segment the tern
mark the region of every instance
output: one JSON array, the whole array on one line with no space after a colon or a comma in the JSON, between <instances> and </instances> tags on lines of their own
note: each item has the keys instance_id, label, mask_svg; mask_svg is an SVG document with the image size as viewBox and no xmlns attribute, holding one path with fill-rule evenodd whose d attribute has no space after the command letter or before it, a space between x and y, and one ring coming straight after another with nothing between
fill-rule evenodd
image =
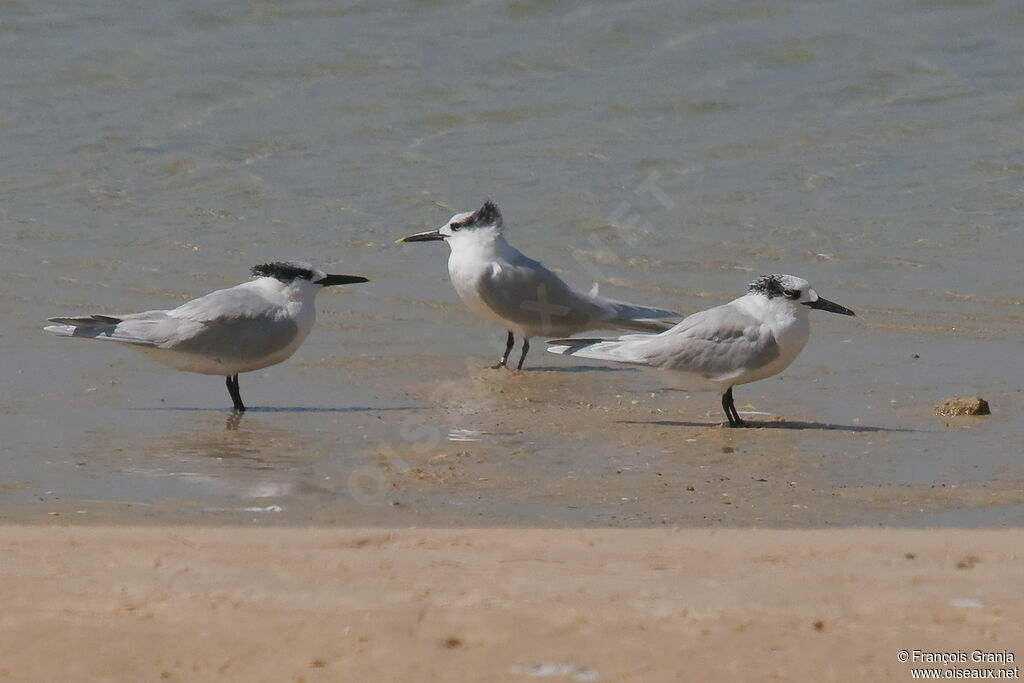
<instances>
[{"instance_id":1,"label":"tern","mask_svg":"<svg viewBox=\"0 0 1024 683\"><path fill-rule=\"evenodd\" d=\"M684 387L700 390L718 390L722 395L721 403L731 428L745 425L735 408L732 390L734 386L752 382L779 374L793 362L808 341L810 330L808 315L812 308L850 316L857 316L852 310L820 297L806 280L792 275L771 274L761 276L750 284L747 294L726 304L692 314L667 331L656 335L629 335L614 339L559 339L549 341L551 352L650 367L682 373Z\"/></svg>"},{"instance_id":2,"label":"tern","mask_svg":"<svg viewBox=\"0 0 1024 683\"><path fill-rule=\"evenodd\" d=\"M530 347L529 340L535 336L570 335L587 330L615 328L649 332L660 332L672 326L662 318L679 318L680 314L667 310L644 307L599 296L596 285L590 292L575 291L541 263L529 258L508 243L503 234L502 216L497 206L488 199L478 211L456 213L440 229L416 233L396 242L446 241L451 250L448 265L451 282L459 296L469 309L485 319L507 329L506 349L496 368L506 367L517 334L524 341L517 369L521 369Z\"/></svg>"},{"instance_id":3,"label":"tern","mask_svg":"<svg viewBox=\"0 0 1024 683\"><path fill-rule=\"evenodd\" d=\"M239 391L238 374L263 368L285 361L301 346L315 323L314 297L322 289L329 286L368 282L365 277L327 274L301 261L279 261L255 266L250 270L254 279L231 288L218 290L169 310L156 310L124 315L97 315L48 318L52 324L43 329L56 335L115 341L131 345L156 361L182 371L224 376L236 412L245 410Z\"/></svg>"}]
</instances>

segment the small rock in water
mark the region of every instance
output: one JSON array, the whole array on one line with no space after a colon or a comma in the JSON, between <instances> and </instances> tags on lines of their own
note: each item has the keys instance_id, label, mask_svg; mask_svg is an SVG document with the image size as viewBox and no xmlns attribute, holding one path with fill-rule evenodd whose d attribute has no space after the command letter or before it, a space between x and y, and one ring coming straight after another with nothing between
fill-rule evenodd
<instances>
[{"instance_id":1,"label":"small rock in water","mask_svg":"<svg viewBox=\"0 0 1024 683\"><path fill-rule=\"evenodd\" d=\"M945 400L934 408L935 415L939 416L990 415L990 408L988 403L985 399L978 397L960 398L956 397Z\"/></svg>"}]
</instances>

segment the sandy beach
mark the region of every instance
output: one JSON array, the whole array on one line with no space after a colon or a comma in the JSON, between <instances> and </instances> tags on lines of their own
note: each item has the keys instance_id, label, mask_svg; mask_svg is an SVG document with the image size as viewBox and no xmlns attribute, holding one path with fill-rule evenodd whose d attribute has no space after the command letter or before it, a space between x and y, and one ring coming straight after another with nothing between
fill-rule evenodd
<instances>
[{"instance_id":1,"label":"sandy beach","mask_svg":"<svg viewBox=\"0 0 1024 683\"><path fill-rule=\"evenodd\" d=\"M0 624L0 679L15 681L241 680L252 681L585 681L910 680L912 663L900 663L899 651L1021 654L1023 599L1016 590L1024 533L1018 530L644 530L390 529L4 526L0 535L0 576L5 605ZM1018 663L952 664L1011 669Z\"/></svg>"}]
</instances>

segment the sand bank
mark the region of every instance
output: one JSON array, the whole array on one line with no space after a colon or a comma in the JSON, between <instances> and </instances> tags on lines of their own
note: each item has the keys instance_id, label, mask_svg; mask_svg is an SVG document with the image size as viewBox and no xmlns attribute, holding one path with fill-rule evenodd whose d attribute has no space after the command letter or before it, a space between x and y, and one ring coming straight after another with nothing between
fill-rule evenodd
<instances>
[{"instance_id":1,"label":"sand bank","mask_svg":"<svg viewBox=\"0 0 1024 683\"><path fill-rule=\"evenodd\" d=\"M5 601L0 623L0 680L75 680L417 681L910 680L910 665L897 660L899 650L1011 652L1022 658L1024 598L1019 590L1024 531L755 530L269 529L170 527L72 527L8 526L0 528L0 587Z\"/></svg>"}]
</instances>

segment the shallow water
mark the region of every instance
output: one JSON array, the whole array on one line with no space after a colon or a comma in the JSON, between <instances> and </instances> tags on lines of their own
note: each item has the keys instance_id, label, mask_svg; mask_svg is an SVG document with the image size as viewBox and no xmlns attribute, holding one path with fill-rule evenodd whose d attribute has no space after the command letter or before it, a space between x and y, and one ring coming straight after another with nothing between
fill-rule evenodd
<instances>
[{"instance_id":1,"label":"shallow water","mask_svg":"<svg viewBox=\"0 0 1024 683\"><path fill-rule=\"evenodd\" d=\"M1020 524L1024 507L1021 438L1024 308L1021 232L1024 11L1012 1L678 3L410 2L191 3L171 6L90 1L77 4L9 2L0 7L0 259L3 265L0 519L372 524L983 525ZM822 295L858 310L860 320L815 314L809 347L784 375L736 389L737 401L763 428L725 431L716 395L667 391L656 375L546 355L536 342L525 373L490 372L505 339L463 309L447 281L444 245L394 245L395 239L478 206L488 196L502 206L510 242L560 271L570 283L620 298L688 312L730 300L761 272L791 272L810 279ZM246 278L249 265L279 258L306 258L329 270L369 276L374 282L321 295L317 328L291 361L240 379L250 412L236 420L221 379L173 372L123 347L48 337L39 330L46 316L165 308ZM993 405L990 418L948 420L932 416L932 406L952 395L982 395Z\"/></svg>"}]
</instances>

